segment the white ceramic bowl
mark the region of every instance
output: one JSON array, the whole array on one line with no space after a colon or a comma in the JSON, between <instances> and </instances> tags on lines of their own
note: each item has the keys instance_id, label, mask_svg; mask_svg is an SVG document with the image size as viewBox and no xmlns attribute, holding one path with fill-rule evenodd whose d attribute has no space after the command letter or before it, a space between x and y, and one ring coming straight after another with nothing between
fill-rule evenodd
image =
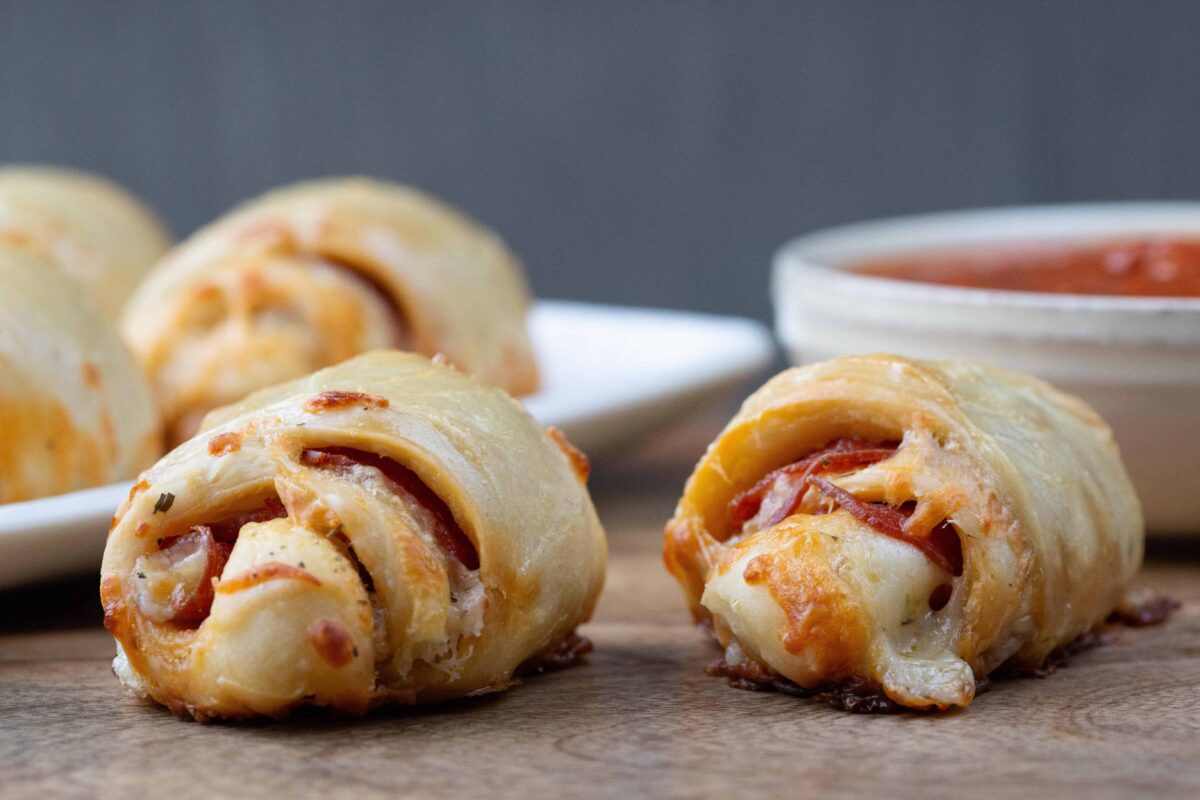
<instances>
[{"instance_id":1,"label":"white ceramic bowl","mask_svg":"<svg viewBox=\"0 0 1200 800\"><path fill-rule=\"evenodd\" d=\"M844 267L871 258L962 246L1044 241L1093 242L1146 234L1200 234L1200 202L1097 204L1008 208L942 213L847 225L801 237L782 247L775 256L773 286L777 331L794 363L803 363L851 353L890 352L922 358L971 358L1034 374L1089 402L1111 424L1142 501L1149 531L1200 533L1200 298L1157 298L1051 294L951 287L853 274Z\"/></svg>"}]
</instances>

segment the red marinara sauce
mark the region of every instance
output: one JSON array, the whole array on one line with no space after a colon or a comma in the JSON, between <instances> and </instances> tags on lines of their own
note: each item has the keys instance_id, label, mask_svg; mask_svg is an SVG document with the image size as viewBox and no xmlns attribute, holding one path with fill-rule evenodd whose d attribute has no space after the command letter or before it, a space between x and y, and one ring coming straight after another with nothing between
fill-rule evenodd
<instances>
[{"instance_id":1,"label":"red marinara sauce","mask_svg":"<svg viewBox=\"0 0 1200 800\"><path fill-rule=\"evenodd\" d=\"M1092 244L1066 243L1037 243L1010 245L989 245L974 249L957 249L862 261L851 267L856 273L901 280L964 287L1017 291L1117 296L1200 297L1200 238L1155 237L1140 239L1124 239Z\"/></svg>"}]
</instances>

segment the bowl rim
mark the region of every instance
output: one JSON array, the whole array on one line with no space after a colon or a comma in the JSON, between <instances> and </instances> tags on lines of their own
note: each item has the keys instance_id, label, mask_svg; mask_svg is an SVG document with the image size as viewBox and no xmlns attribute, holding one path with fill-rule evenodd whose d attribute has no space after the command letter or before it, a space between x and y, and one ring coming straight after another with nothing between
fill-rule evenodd
<instances>
[{"instance_id":1,"label":"bowl rim","mask_svg":"<svg viewBox=\"0 0 1200 800\"><path fill-rule=\"evenodd\" d=\"M1200 297L1171 297L1070 294L954 286L860 274L846 269L847 263L872 255L1016 241L1096 242L1119 237L1163 233L1193 233L1200 239L1200 201L1137 201L1018 205L939 211L866 220L814 230L787 241L777 249L773 260L776 282L787 272L818 276L831 288L879 298L982 307L998 307L1031 310L1200 316ZM933 241L905 246L902 241L933 233ZM859 255L829 256L838 251L859 251ZM886 245L889 236L901 244Z\"/></svg>"}]
</instances>

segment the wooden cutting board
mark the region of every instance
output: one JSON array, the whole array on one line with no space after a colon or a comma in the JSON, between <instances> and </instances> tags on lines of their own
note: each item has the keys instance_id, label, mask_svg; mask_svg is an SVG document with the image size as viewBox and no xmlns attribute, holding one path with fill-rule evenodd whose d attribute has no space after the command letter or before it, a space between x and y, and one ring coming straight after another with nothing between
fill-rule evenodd
<instances>
[{"instance_id":1,"label":"wooden cutting board","mask_svg":"<svg viewBox=\"0 0 1200 800\"><path fill-rule=\"evenodd\" d=\"M1142 580L1185 601L1185 608L1163 627L1128 631L1119 643L1078 656L1068 668L1046 679L1007 682L980 696L968 710L945 715L855 716L786 696L737 690L703 672L718 651L688 622L677 588L660 566L660 525L670 513L685 467L601 476L595 492L612 548L607 592L587 633L597 645L588 665L532 679L506 693L429 708L387 711L356 720L309 713L284 724L201 725L177 720L163 710L125 695L110 670L112 643L102 629L93 578L0 597L0 797L278 797L509 796L518 797L632 796L941 797L1200 797L1200 540L1156 545Z\"/></svg>"}]
</instances>

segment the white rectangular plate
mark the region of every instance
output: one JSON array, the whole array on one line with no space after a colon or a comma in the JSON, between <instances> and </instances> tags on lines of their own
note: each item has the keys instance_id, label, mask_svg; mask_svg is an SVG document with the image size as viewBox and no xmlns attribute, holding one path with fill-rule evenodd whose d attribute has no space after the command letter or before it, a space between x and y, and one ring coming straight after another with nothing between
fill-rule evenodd
<instances>
[{"instance_id":1,"label":"white rectangular plate","mask_svg":"<svg viewBox=\"0 0 1200 800\"><path fill-rule=\"evenodd\" d=\"M539 300L531 315L531 330L539 360L543 388L524 402L540 423L560 427L575 445L593 457L612 447L633 440L692 407L698 401L728 394L771 363L775 350L765 326L750 320L679 312ZM111 516L128 492L129 482L26 502L0 505L0 588L6 588L98 569Z\"/></svg>"}]
</instances>

